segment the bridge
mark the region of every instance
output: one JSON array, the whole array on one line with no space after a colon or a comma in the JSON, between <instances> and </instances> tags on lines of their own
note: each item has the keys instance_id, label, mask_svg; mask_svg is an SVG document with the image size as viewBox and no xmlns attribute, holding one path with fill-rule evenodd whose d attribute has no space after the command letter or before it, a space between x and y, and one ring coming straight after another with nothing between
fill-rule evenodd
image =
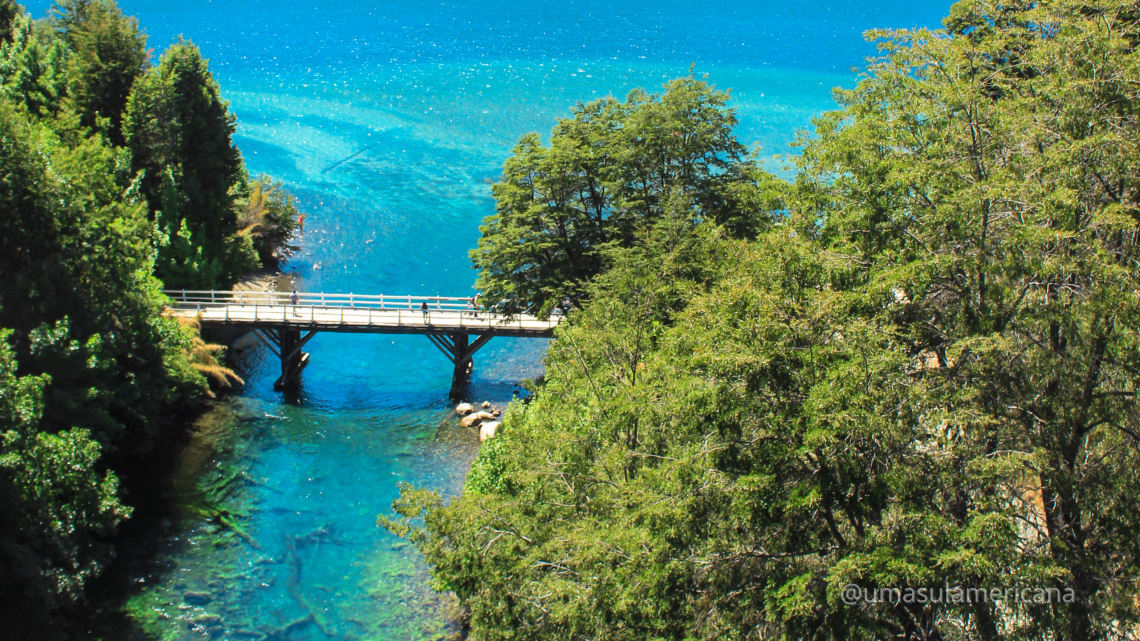
<instances>
[{"instance_id":1,"label":"bridge","mask_svg":"<svg viewBox=\"0 0 1140 641\"><path fill-rule=\"evenodd\" d=\"M471 299L462 297L369 295L324 293L299 293L273 292L199 290L166 290L174 315L196 319L203 327L229 327L252 331L281 361L281 375L274 384L276 389L285 389L298 384L301 371L308 363L310 355L302 350L317 333L324 332L425 335L453 363L451 396L459 399L463 394L472 371L474 354L496 336L549 338L563 317L555 315L546 320L528 315L505 315L475 308Z\"/></svg>"}]
</instances>

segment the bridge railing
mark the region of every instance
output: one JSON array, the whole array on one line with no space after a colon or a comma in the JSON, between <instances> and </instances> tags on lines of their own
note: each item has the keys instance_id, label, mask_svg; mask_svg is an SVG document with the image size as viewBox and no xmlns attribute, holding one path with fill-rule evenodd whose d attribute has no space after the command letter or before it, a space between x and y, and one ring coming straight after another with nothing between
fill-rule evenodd
<instances>
[{"instance_id":1,"label":"bridge railing","mask_svg":"<svg viewBox=\"0 0 1140 641\"><path fill-rule=\"evenodd\" d=\"M329 293L297 293L297 301L292 300L293 294L288 292L264 291L184 290L164 290L179 309L201 309L226 305L277 305L364 309L401 310L421 310L426 302L429 310L442 311L471 311L475 309L471 298L459 297L401 295L403 296Z\"/></svg>"},{"instance_id":2,"label":"bridge railing","mask_svg":"<svg viewBox=\"0 0 1140 641\"><path fill-rule=\"evenodd\" d=\"M431 324L432 320L442 317L458 327L516 329L523 331L550 331L559 324L563 317L556 314L545 320L526 314L506 316L475 308L470 297L373 295L317 293L296 293L296 302L290 292L191 290L165 290L177 311L221 314L225 322L276 321L279 315L281 323L295 322L324 323L359 325L388 325L394 319L398 326ZM421 316L426 306L427 316Z\"/></svg>"}]
</instances>

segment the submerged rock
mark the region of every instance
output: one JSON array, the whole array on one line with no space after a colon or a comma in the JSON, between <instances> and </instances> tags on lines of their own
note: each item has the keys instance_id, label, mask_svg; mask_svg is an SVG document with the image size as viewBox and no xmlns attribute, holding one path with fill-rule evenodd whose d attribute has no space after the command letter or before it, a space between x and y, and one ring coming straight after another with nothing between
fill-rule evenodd
<instances>
[{"instance_id":1,"label":"submerged rock","mask_svg":"<svg viewBox=\"0 0 1140 641\"><path fill-rule=\"evenodd\" d=\"M483 423L480 427L480 443L494 437L501 426L501 422L497 421L490 421Z\"/></svg>"},{"instance_id":2,"label":"submerged rock","mask_svg":"<svg viewBox=\"0 0 1140 641\"><path fill-rule=\"evenodd\" d=\"M461 403L455 407L455 412L461 416L468 415L474 411L474 406L470 403Z\"/></svg>"},{"instance_id":3,"label":"submerged rock","mask_svg":"<svg viewBox=\"0 0 1140 641\"><path fill-rule=\"evenodd\" d=\"M204 605L210 603L212 600L212 596L207 593L203 592L188 591L184 593L183 598L184 602L191 605Z\"/></svg>"},{"instance_id":4,"label":"submerged rock","mask_svg":"<svg viewBox=\"0 0 1140 641\"><path fill-rule=\"evenodd\" d=\"M191 620L187 623L192 626L211 627L217 627L222 625L222 620L220 616L212 614L207 614Z\"/></svg>"}]
</instances>

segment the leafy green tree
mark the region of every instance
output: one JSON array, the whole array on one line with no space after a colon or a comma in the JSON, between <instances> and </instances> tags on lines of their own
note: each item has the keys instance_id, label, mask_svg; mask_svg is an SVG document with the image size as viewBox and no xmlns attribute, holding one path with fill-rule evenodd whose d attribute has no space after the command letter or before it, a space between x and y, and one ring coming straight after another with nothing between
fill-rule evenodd
<instances>
[{"instance_id":1,"label":"leafy green tree","mask_svg":"<svg viewBox=\"0 0 1140 641\"><path fill-rule=\"evenodd\" d=\"M294 196L287 191L282 183L264 175L249 183L249 193L239 200L238 234L244 238L250 238L262 266L275 266L294 249L287 243L298 228L301 214Z\"/></svg>"},{"instance_id":2,"label":"leafy green tree","mask_svg":"<svg viewBox=\"0 0 1140 641\"><path fill-rule=\"evenodd\" d=\"M122 121L129 93L136 79L144 73L148 66L148 53L145 45L147 36L139 31L136 19L123 16L118 6L112 0L99 0L81 5L69 5L57 20L64 30L63 35L71 50L68 69L68 91L84 126L92 128L99 126L100 119L107 119L106 133L113 144L123 146Z\"/></svg>"},{"instance_id":3,"label":"leafy green tree","mask_svg":"<svg viewBox=\"0 0 1140 641\"><path fill-rule=\"evenodd\" d=\"M980 638L1050 634L1067 639L1107 636L1119 620L1136 620L1136 592L1126 580L1140 557L1135 540L1140 521L1120 480L1136 469L1136 360L1130 356L1136 345L1136 210L1133 198L1139 157L1133 138L1140 98L1132 81L1139 70L1133 44L1137 26L1134 7L1114 1L1093 7L1079 2L1014 5L978 2L957 4L948 23L962 34L952 39L922 32L889 34L888 56L856 90L841 95L847 109L820 122L821 141L808 147L804 166L834 187L821 237L830 249L867 265L864 289L883 297L895 290L906 303L874 315L937 371L927 374L953 437L944 446L963 468L955 493L947 486L944 507L952 527L965 528L1001 501L1022 502L1022 494L1039 495L1040 505L1020 507L1029 532L1020 542L1021 554L1044 581L1076 590L1076 601L1039 613L1011 629L1000 624L997 611L978 612L972 622Z\"/></svg>"},{"instance_id":4,"label":"leafy green tree","mask_svg":"<svg viewBox=\"0 0 1140 641\"><path fill-rule=\"evenodd\" d=\"M51 373L53 383L47 388L46 423L60 427L82 424L93 427L103 444L117 444L132 430L131 446L145 449L146 437L159 427L153 420L200 382L179 354L187 340L174 321L158 319L164 301L152 272L151 226L146 219L144 204L127 200L115 177L127 163L123 153L107 147L100 138L77 135L71 147L44 125L31 122L8 103L0 101L0 130L5 144L0 145L0 205L7 214L0 221L0 269L9 277L0 282L0 325L16 330L15 345L21 364L30 371Z\"/></svg>"},{"instance_id":5,"label":"leafy green tree","mask_svg":"<svg viewBox=\"0 0 1140 641\"><path fill-rule=\"evenodd\" d=\"M241 190L246 177L240 154L232 142L234 121L200 52L192 43L181 41L164 52L159 65L149 71L136 82L129 98L123 127L134 168L143 173L141 188L152 212L169 237L178 234L184 220L206 263L216 261L225 266L220 280L204 273L197 282L181 282L170 279L175 275L161 269L158 275L171 287L206 287L222 285L249 268L255 258L249 245L237 238L236 192ZM159 262L177 260L179 256L163 256Z\"/></svg>"},{"instance_id":6,"label":"leafy green tree","mask_svg":"<svg viewBox=\"0 0 1140 641\"><path fill-rule=\"evenodd\" d=\"M6 619L18 619L20 628L8 628L18 639L22 630L32 637L48 627L48 621L81 596L82 589L110 557L109 535L128 510L119 503L114 471L152 450L169 421L206 392L204 380L189 360L193 334L161 314L165 300L153 272L152 228L143 205L122 189L121 176L130 174L127 153L107 146L102 135L89 135L74 116L41 121L6 99L0 98L0 211L0 309L0 327L6 327L0 351L0 507L6 516L0 527L0 582L7 597L1 608Z\"/></svg>"},{"instance_id":7,"label":"leafy green tree","mask_svg":"<svg viewBox=\"0 0 1140 641\"><path fill-rule=\"evenodd\" d=\"M0 41L0 95L21 105L32 114L42 117L58 115L65 95L67 82L66 72L67 50L64 44L25 13L15 16L10 32L10 38Z\"/></svg>"},{"instance_id":8,"label":"leafy green tree","mask_svg":"<svg viewBox=\"0 0 1140 641\"><path fill-rule=\"evenodd\" d=\"M0 43L12 41L12 30L17 18L25 12L16 0L0 0Z\"/></svg>"},{"instance_id":9,"label":"leafy green tree","mask_svg":"<svg viewBox=\"0 0 1140 641\"><path fill-rule=\"evenodd\" d=\"M736 117L726 106L728 94L690 76L670 82L661 98L636 90L622 103L611 97L575 107L572 118L561 120L552 133L550 148L543 147L537 134L524 135L505 164L503 179L492 187L498 212L485 221L478 247L470 255L480 275L476 287L506 312L530 311L546 314L566 300L576 305L581 302L587 283L604 269L604 255L609 248L631 247L643 242L646 233L663 215L665 204L676 191L689 200L692 216L729 224L731 230L747 237L766 225L768 213L744 205L772 205L770 177L746 160L745 150L732 133Z\"/></svg>"},{"instance_id":10,"label":"leafy green tree","mask_svg":"<svg viewBox=\"0 0 1140 641\"><path fill-rule=\"evenodd\" d=\"M53 432L40 430L44 388L51 383L49 375L18 376L19 367L9 343L11 331L0 331L0 513L5 514L0 526L0 591L7 596L0 610L6 614L6 633L14 638L44 634L42 615L70 606L80 599L84 586L110 557L108 538L131 511L118 501L118 481L112 473L99 470L100 446L86 429L69 429Z\"/></svg>"}]
</instances>

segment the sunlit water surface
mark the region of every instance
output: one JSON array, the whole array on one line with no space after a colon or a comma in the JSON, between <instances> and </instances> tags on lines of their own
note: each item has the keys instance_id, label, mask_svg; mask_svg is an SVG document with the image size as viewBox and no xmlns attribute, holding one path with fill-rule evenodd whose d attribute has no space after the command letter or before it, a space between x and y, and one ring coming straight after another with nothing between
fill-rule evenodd
<instances>
[{"instance_id":1,"label":"sunlit water surface","mask_svg":"<svg viewBox=\"0 0 1140 641\"><path fill-rule=\"evenodd\" d=\"M182 34L201 47L238 121L237 141L251 170L285 180L308 212L301 252L285 266L306 291L467 296L475 277L467 257L482 218L494 210L489 188L518 136L534 129L544 134L575 103L644 87L656 91L666 80L696 70L720 88L731 88L742 142L758 145L765 157L788 153L795 130L809 127L811 117L833 106L830 89L854 84L854 68L875 51L860 35L873 26L936 26L946 5L929 1L576 1L552 3L276 0L194 1L120 0L126 12L138 16L158 53ZM423 639L455 634L449 601L430 592L425 565L414 549L374 525L391 504L401 480L455 495L478 446L475 431L458 428L447 400L450 365L425 338L323 334L308 344L312 357L298 398L285 399L271 388L279 367L271 355L257 350L241 358L248 384L239 397L199 422L195 439L178 457L168 513L131 534L140 542L114 572L92 630L108 639ZM517 382L540 375L544 341L496 339L478 355L471 393L474 400L510 400ZM43 15L47 2L31 2L33 13Z\"/></svg>"}]
</instances>

